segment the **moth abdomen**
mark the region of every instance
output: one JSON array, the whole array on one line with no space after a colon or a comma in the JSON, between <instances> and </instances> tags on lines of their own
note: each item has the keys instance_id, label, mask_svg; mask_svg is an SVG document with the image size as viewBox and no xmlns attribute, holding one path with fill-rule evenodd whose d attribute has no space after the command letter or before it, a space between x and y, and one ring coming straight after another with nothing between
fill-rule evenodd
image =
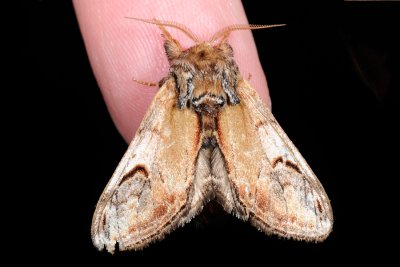
<instances>
[{"instance_id":1,"label":"moth abdomen","mask_svg":"<svg viewBox=\"0 0 400 267\"><path fill-rule=\"evenodd\" d=\"M218 143L215 137L213 136L208 137L204 138L202 145L202 148L214 148L218 146Z\"/></svg>"}]
</instances>

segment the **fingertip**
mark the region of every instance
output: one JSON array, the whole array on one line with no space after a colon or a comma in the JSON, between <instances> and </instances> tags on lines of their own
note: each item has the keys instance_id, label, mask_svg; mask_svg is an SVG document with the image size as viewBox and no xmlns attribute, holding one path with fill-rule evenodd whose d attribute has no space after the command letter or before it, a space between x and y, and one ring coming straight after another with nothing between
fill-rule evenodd
<instances>
[{"instance_id":1,"label":"fingertip","mask_svg":"<svg viewBox=\"0 0 400 267\"><path fill-rule=\"evenodd\" d=\"M128 143L132 139L145 113L156 93L156 89L135 83L131 78L151 82L157 82L167 75L169 66L163 47L163 41L159 30L155 26L126 19L127 16L143 18L155 18L174 21L185 25L203 40L207 40L218 30L228 25L235 24L248 24L241 1L235 0L230 2L209 0L195 1L189 5L184 0L169 0L146 3L142 1L122 0L114 0L111 5L109 0L99 0L94 2L80 1L74 1L77 16L93 70L111 115L118 129ZM266 80L258 56L252 35L250 31L238 31L231 34L228 41L233 47L236 61L243 75L248 73L252 74L251 84L259 93L261 98L270 106L270 102ZM186 48L192 46L193 42L178 31L170 28L171 34Z\"/></svg>"}]
</instances>

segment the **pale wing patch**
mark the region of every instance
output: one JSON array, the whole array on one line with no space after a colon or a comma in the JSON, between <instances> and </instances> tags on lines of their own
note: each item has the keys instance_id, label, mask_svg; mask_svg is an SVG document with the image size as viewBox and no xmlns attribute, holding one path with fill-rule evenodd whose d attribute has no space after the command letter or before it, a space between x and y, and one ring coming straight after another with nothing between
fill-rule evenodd
<instances>
[{"instance_id":1,"label":"pale wing patch","mask_svg":"<svg viewBox=\"0 0 400 267\"><path fill-rule=\"evenodd\" d=\"M173 81L167 81L156 96L137 133L99 200L92 222L92 239L96 247L100 250L106 247L109 252L113 252L117 241L120 250L139 249L154 240L159 239L179 225L189 220L196 213L200 206L193 207L189 204L194 193L192 187L195 173L196 159L199 149L199 123L197 115L189 109L180 110L176 108L176 95Z\"/></svg>"},{"instance_id":2,"label":"pale wing patch","mask_svg":"<svg viewBox=\"0 0 400 267\"><path fill-rule=\"evenodd\" d=\"M271 113L247 82L241 81L238 90L241 101L239 105L226 107L220 112L218 126L218 142L225 158L229 176L240 206L236 210L245 210L239 214L242 218L251 220L255 226L268 233L273 233L292 238L318 241L325 239L332 229L333 219L332 212L329 200L322 186L306 162L281 128Z\"/></svg>"}]
</instances>

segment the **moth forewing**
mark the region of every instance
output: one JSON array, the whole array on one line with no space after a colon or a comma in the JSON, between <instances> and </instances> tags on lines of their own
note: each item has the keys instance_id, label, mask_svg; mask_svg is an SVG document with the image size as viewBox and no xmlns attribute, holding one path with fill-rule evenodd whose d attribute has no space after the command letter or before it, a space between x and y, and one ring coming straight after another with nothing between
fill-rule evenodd
<instances>
[{"instance_id":1,"label":"moth forewing","mask_svg":"<svg viewBox=\"0 0 400 267\"><path fill-rule=\"evenodd\" d=\"M219 202L227 212L231 212L266 232L292 238L319 241L325 239L332 229L333 217L329 200L322 186L310 168L253 89L242 77L233 58L233 48L226 42L230 32L236 30L266 28L272 26L264 25L234 25L226 27L213 36L209 42L199 42L197 37L184 26L173 22L153 20L141 20L159 26L165 39L164 46L171 66L168 76L161 80L161 87L142 122L136 135L100 198L92 221L92 237L94 245L100 250L106 247L109 252L114 252L117 241L120 250L139 249L160 238L178 226L187 222L200 211L205 203L211 200ZM181 30L197 44L184 51L179 43L166 31L165 26L174 27ZM217 39L222 39L219 44L213 44Z\"/></svg>"},{"instance_id":2,"label":"moth forewing","mask_svg":"<svg viewBox=\"0 0 400 267\"><path fill-rule=\"evenodd\" d=\"M99 200L93 219L92 228L92 238L96 247L100 250L105 246L109 252L113 252L117 241L120 250L137 249L141 248L150 242L161 238L167 233L178 226L190 209L197 209L189 205L193 193L192 188L194 173L194 168L199 147L199 125L197 116L188 110L180 110L176 108L176 94L173 81L169 80L160 89L128 149Z\"/></svg>"},{"instance_id":3,"label":"moth forewing","mask_svg":"<svg viewBox=\"0 0 400 267\"><path fill-rule=\"evenodd\" d=\"M226 159L230 180L236 189L238 201L248 213L249 217L253 224L268 233L274 233L282 236L308 240L319 241L325 239L331 231L333 220L332 212L329 200L321 184L303 158L284 132L266 106L247 82L241 81L238 87L238 92L241 102L238 106L224 108L219 114L218 133L218 142Z\"/></svg>"}]
</instances>

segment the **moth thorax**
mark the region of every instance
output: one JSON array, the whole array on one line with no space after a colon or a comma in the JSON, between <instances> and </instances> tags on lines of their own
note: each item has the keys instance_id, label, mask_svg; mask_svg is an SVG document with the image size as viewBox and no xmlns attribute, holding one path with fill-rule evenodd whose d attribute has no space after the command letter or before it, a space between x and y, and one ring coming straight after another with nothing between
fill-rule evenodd
<instances>
[{"instance_id":1,"label":"moth thorax","mask_svg":"<svg viewBox=\"0 0 400 267\"><path fill-rule=\"evenodd\" d=\"M216 115L221 107L223 107L225 103L225 99L221 96L218 96L214 94L208 93L204 93L206 94L201 95L198 97L194 97L192 100L192 106L196 112L203 114L204 113L210 115Z\"/></svg>"}]
</instances>

